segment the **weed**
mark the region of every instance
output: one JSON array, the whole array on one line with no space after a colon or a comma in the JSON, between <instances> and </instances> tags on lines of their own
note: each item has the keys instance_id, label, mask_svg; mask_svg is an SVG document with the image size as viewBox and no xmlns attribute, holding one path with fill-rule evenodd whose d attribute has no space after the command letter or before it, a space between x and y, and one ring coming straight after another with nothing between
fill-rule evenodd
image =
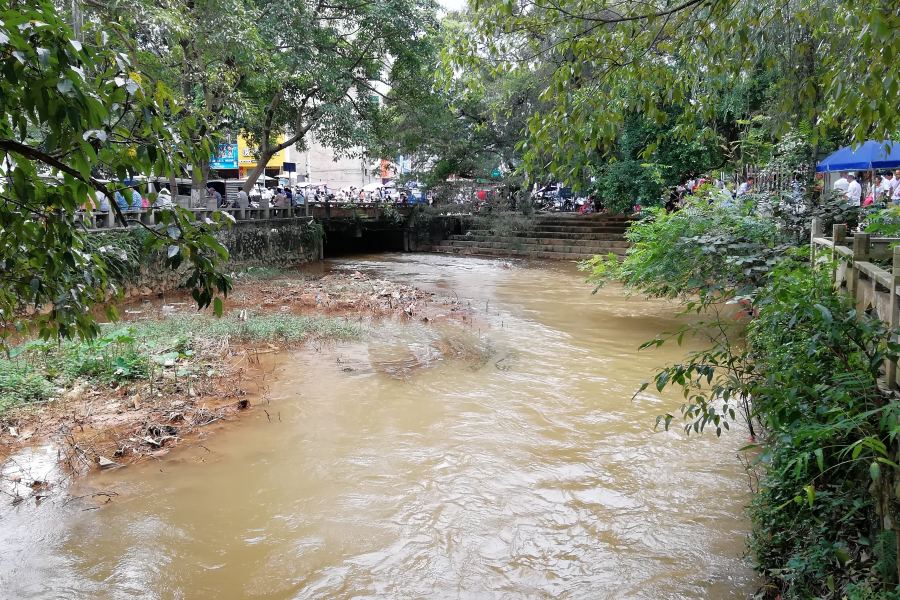
<instances>
[{"instance_id":1,"label":"weed","mask_svg":"<svg viewBox=\"0 0 900 600\"><path fill-rule=\"evenodd\" d=\"M90 384L113 385L127 381L152 379L154 368L173 366L176 379L193 374L197 367L188 365L198 348L232 342L298 342L310 339L357 339L363 334L362 325L344 319L295 315L282 313L266 314L257 311L248 313L246 320L242 320L236 312L217 318L191 313L172 316L166 319L135 322L119 328L107 326L102 338L89 342L68 342L58 343L34 340L13 349L7 359L0 359L0 420L12 408L50 399L60 387L65 387L80 379Z\"/></svg>"}]
</instances>

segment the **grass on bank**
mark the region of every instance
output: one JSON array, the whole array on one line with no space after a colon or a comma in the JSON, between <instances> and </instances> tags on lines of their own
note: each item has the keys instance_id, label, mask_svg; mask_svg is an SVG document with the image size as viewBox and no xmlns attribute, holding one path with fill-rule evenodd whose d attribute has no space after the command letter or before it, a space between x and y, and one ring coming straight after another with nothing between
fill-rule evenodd
<instances>
[{"instance_id":1,"label":"grass on bank","mask_svg":"<svg viewBox=\"0 0 900 600\"><path fill-rule=\"evenodd\" d=\"M280 313L267 314L250 310L243 321L236 310L220 318L195 313L176 314L167 318L106 326L102 338L89 342L48 342L37 340L26 342L13 349L8 357L0 358L0 421L13 409L58 398L79 379L89 386L115 386L132 381L145 380L169 365L186 375L206 364L202 356L203 350L231 343L296 343L311 339L358 339L363 333L362 325L342 318L297 315Z\"/></svg>"}]
</instances>

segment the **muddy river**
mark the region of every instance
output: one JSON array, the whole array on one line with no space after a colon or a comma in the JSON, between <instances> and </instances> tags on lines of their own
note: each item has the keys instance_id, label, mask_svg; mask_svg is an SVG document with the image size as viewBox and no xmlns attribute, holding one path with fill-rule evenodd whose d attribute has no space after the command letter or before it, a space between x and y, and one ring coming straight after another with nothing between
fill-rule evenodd
<instances>
[{"instance_id":1,"label":"muddy river","mask_svg":"<svg viewBox=\"0 0 900 600\"><path fill-rule=\"evenodd\" d=\"M624 298L616 288L592 295L573 265L512 265L486 259L396 254L336 260L325 268L363 270L455 296L474 310L473 324L385 322L374 326L363 342L311 344L302 351L272 356L261 404L239 421L159 460L91 475L71 486L72 495L114 491L114 501L101 507L57 496L40 504L0 501L0 598L283 599L418 598L465 599L744 598L756 589L756 580L742 558L748 524L743 512L750 496L735 451L746 443L745 435L685 437L680 431L653 431L655 415L678 406L680 396L648 394L632 401L631 395L655 365L680 358L683 347L636 351L639 344L674 326L671 304ZM37 448L30 469L51 468L54 453Z\"/></svg>"}]
</instances>

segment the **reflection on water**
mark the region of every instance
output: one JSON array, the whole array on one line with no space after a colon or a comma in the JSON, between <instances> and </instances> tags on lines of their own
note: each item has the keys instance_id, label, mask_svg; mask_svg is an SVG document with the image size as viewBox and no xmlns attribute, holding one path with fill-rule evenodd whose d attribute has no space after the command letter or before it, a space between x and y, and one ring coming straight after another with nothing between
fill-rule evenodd
<instances>
[{"instance_id":1,"label":"reflection on water","mask_svg":"<svg viewBox=\"0 0 900 600\"><path fill-rule=\"evenodd\" d=\"M747 524L742 515L748 496L734 452L745 442L738 434L720 440L653 431L655 415L678 404L677 398L646 394L632 402L631 394L655 365L678 358L684 347L637 352L638 344L673 326L671 305L621 297L615 289L592 295L570 265L504 269L499 261L432 255L391 255L333 262L331 267L367 270L453 295L476 312L474 323L387 322L377 327L366 342L321 346L278 357L269 389L271 422L261 410L165 460L90 476L73 492L117 491L115 502L88 512L82 503L4 503L0 511L0 597L193 599L261 597L274 599L375 598L743 598L755 589L753 575L740 559Z\"/></svg>"}]
</instances>

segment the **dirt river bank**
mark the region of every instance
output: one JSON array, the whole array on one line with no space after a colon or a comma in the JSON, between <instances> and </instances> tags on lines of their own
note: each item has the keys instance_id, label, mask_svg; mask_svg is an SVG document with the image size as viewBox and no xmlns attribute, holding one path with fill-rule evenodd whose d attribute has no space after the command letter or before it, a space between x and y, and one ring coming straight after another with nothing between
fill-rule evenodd
<instances>
[{"instance_id":1,"label":"dirt river bank","mask_svg":"<svg viewBox=\"0 0 900 600\"><path fill-rule=\"evenodd\" d=\"M412 285L390 281L356 271L313 274L302 270L253 269L238 274L221 322L192 309L187 295L171 294L164 300L133 303L120 307L124 320L106 344L142 344L142 334L149 332L155 339L146 346L148 373L138 377L118 377L112 381L82 377L54 390L55 395L45 402L24 405L6 412L0 425L0 464L29 445L56 442L60 461L72 473L120 467L144 460L159 459L180 443L195 444L218 423L238 419L243 412L259 409L269 418L273 416L264 408L272 362L266 356L283 350L294 351L306 344L361 337L373 322L384 319L430 323L449 320L465 322L472 317L456 298L423 291ZM15 478L12 495L15 502L44 495L49 482L24 480L20 475L10 475ZM171 328L171 343L158 343Z\"/></svg>"}]
</instances>

